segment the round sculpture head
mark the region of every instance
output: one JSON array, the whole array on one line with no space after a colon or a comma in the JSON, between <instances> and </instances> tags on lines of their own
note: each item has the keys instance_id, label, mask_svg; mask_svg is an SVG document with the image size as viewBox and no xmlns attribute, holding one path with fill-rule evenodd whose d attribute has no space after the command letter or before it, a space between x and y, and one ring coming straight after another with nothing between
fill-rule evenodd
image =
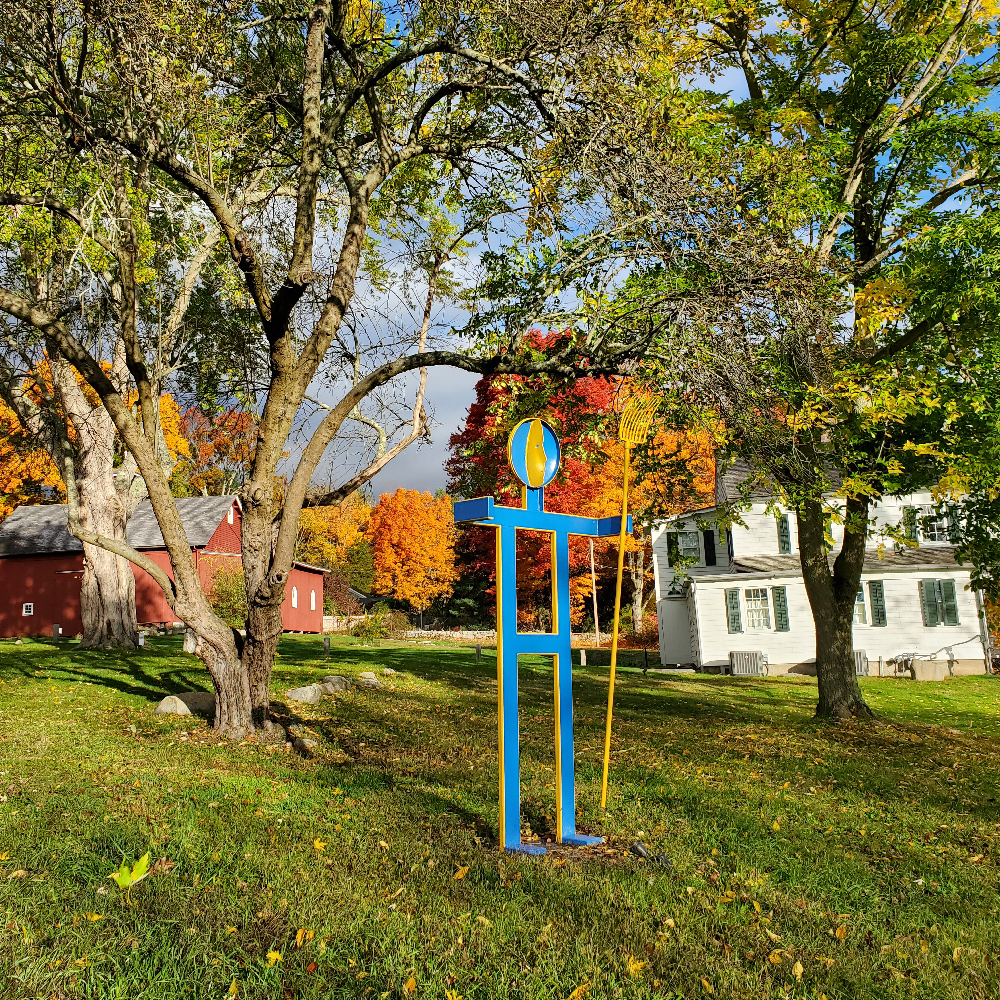
<instances>
[{"instance_id":1,"label":"round sculpture head","mask_svg":"<svg viewBox=\"0 0 1000 1000\"><path fill-rule=\"evenodd\" d=\"M556 475L560 462L560 446L558 437L551 426L540 418L529 418L518 423L511 433L508 443L508 461L515 475L526 487L537 488L547 485Z\"/></svg>"}]
</instances>

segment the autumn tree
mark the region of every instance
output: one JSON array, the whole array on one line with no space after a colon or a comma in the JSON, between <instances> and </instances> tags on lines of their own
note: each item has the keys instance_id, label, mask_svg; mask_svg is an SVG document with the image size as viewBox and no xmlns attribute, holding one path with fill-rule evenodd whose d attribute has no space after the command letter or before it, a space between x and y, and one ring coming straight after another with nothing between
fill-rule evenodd
<instances>
[{"instance_id":1,"label":"autumn tree","mask_svg":"<svg viewBox=\"0 0 1000 1000\"><path fill-rule=\"evenodd\" d=\"M994 104L997 80L996 7L969 0L956 3L706 5L691 13L687 30L701 87L724 74L740 73L747 96L729 102L705 93L717 130L704 118L699 140L715 157L726 142L741 151L732 183L742 191L733 229L766 219L771 242L808 258L818 280L798 310L779 311L751 338L711 323L692 331L674 328L675 356L695 356L697 365L665 367L660 384L681 408L695 400L725 420L730 452L750 460L757 481L778 492L797 515L803 576L815 623L820 717L870 716L855 676L852 637L853 609L870 529L870 508L878 497L929 487L954 488L964 459L996 427L997 231L994 208L1000 177ZM659 275L632 276L629 301L654 303L686 279L682 269L666 268ZM830 516L844 523L844 544L831 558L823 525Z\"/></svg>"},{"instance_id":2,"label":"autumn tree","mask_svg":"<svg viewBox=\"0 0 1000 1000\"><path fill-rule=\"evenodd\" d=\"M383 494L371 512L366 535L373 549L375 574L373 584L375 592L408 604L422 615L425 608L434 601L450 594L458 577L455 554L455 527L451 501L447 496L436 498L429 493L399 488L394 494Z\"/></svg>"},{"instance_id":3,"label":"autumn tree","mask_svg":"<svg viewBox=\"0 0 1000 1000\"><path fill-rule=\"evenodd\" d=\"M256 430L252 415L233 406L218 413L205 414L198 406L188 407L180 416L178 432L187 443L186 454L173 469L171 477L172 492L177 496L194 495L212 495L223 496L237 493L248 475L252 459Z\"/></svg>"},{"instance_id":4,"label":"autumn tree","mask_svg":"<svg viewBox=\"0 0 1000 1000\"><path fill-rule=\"evenodd\" d=\"M389 219L398 230L426 230L431 207L446 203L464 232L481 234L501 216L522 217L522 195L534 187L538 151L586 104L590 133L603 122L599 99L578 84L633 38L629 6L600 12L570 4L350 5L318 0L299 13L270 3L207 8L169 2L164 10L59 0L41 20L34 4L12 0L2 21L2 116L7 133L32 131L44 141L17 178L12 196L44 200L50 177L67 163L116 164L137 183L168 186L228 254L246 303L243 355L264 362L253 371L260 408L253 462L243 489L243 556L249 606L245 643L214 613L202 587L155 445L156 349L131 323L122 329L129 383L139 397L142 419L135 420L122 387L108 377L90 346L61 314L20 286L0 291L0 308L50 342L92 385L142 474L170 557L172 575L113 535L72 522L78 535L136 563L158 580L178 618L191 625L216 689L216 728L237 736L267 724L271 664L281 627L280 611L304 502L338 501L365 480L349 474L341 495L311 496L312 478L329 445L367 397L406 372L444 363L479 371L599 368L613 370L645 349L643 341L602 335L570 339L554 357L527 356L520 350L523 322L508 323L501 341L483 336L479 353L432 348L418 330L397 341L371 336L358 347L344 334L370 240ZM350 385L314 421L281 490L275 483L278 468L317 376L335 388L343 374ZM270 186L269 204L248 202L243 192ZM132 264L112 256L112 267L127 277ZM70 204L65 218L75 224L80 206Z\"/></svg>"},{"instance_id":5,"label":"autumn tree","mask_svg":"<svg viewBox=\"0 0 1000 1000\"><path fill-rule=\"evenodd\" d=\"M0 520L5 518L19 505L58 502L63 498L61 477L48 452L38 445L37 439L29 436L13 411L4 404L0 403Z\"/></svg>"}]
</instances>

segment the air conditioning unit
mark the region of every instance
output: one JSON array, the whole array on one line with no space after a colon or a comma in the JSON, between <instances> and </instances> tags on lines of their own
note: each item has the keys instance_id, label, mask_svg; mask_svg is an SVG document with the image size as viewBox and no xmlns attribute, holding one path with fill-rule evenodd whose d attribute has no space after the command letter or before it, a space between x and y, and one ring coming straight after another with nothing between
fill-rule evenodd
<instances>
[{"instance_id":1,"label":"air conditioning unit","mask_svg":"<svg viewBox=\"0 0 1000 1000\"><path fill-rule=\"evenodd\" d=\"M865 650L854 650L855 670L857 676L869 676L869 661Z\"/></svg>"},{"instance_id":2,"label":"air conditioning unit","mask_svg":"<svg viewBox=\"0 0 1000 1000\"><path fill-rule=\"evenodd\" d=\"M767 655L761 651L730 651L728 673L735 676L766 676L768 672L768 662Z\"/></svg>"}]
</instances>

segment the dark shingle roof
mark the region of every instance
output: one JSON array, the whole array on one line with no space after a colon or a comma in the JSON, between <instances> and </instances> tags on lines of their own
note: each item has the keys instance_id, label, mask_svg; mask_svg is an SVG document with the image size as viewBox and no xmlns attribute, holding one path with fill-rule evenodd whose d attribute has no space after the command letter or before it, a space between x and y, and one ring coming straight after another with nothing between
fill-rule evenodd
<instances>
[{"instance_id":1,"label":"dark shingle roof","mask_svg":"<svg viewBox=\"0 0 1000 1000\"><path fill-rule=\"evenodd\" d=\"M19 506L0 526L0 557L26 555L80 552L83 545L67 531L67 507L63 505ZM199 548L206 545L236 500L236 496L179 498L175 500L191 548ZM136 549L156 549L165 546L149 501L142 501L128 521L127 540Z\"/></svg>"},{"instance_id":2,"label":"dark shingle roof","mask_svg":"<svg viewBox=\"0 0 1000 1000\"><path fill-rule=\"evenodd\" d=\"M867 550L863 566L863 573L884 571L929 568L958 568L953 549L950 545L919 548L907 548L898 552L887 549L880 559L877 550ZM738 557L733 564L736 572L761 572L797 574L801 572L799 555L762 555ZM831 552L830 557L831 565L838 552Z\"/></svg>"},{"instance_id":3,"label":"dark shingle roof","mask_svg":"<svg viewBox=\"0 0 1000 1000\"><path fill-rule=\"evenodd\" d=\"M742 496L741 488L746 480L750 479L753 474L751 467L744 459L737 458L724 468L718 459L716 464L715 497L716 506L739 500ZM774 491L768 489L760 483L755 483L753 488L750 492L750 496L762 496L770 494Z\"/></svg>"}]
</instances>

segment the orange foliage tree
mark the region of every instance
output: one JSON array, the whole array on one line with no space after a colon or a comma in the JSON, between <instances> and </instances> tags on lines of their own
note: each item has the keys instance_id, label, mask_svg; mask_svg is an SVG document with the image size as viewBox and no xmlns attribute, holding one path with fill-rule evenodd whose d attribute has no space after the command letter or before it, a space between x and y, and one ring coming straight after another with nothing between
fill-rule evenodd
<instances>
[{"instance_id":1,"label":"orange foliage tree","mask_svg":"<svg viewBox=\"0 0 1000 1000\"><path fill-rule=\"evenodd\" d=\"M36 440L25 432L14 412L0 401L0 520L4 519L19 505L62 501L65 495L60 475L47 450L37 446Z\"/></svg>"},{"instance_id":2,"label":"orange foliage tree","mask_svg":"<svg viewBox=\"0 0 1000 1000\"><path fill-rule=\"evenodd\" d=\"M455 530L451 500L401 488L392 494L383 494L371 514L367 536L373 548L375 572L374 591L409 604L414 610L423 611L434 599L449 596L458 578L455 553Z\"/></svg>"}]
</instances>

